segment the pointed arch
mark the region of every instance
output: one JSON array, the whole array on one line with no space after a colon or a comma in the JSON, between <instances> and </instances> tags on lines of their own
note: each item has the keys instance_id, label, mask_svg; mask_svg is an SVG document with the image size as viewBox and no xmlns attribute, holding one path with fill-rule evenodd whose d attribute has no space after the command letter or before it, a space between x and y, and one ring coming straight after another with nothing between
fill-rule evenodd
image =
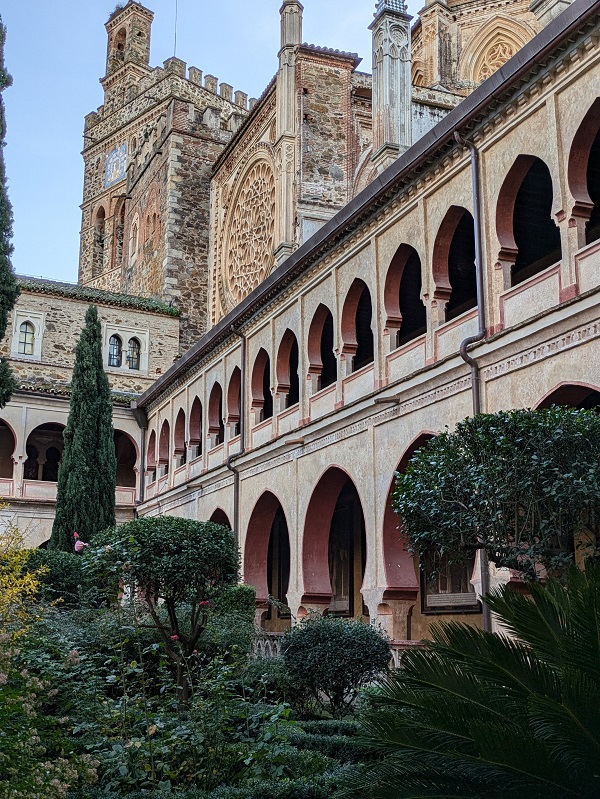
<instances>
[{"instance_id":1,"label":"pointed arch","mask_svg":"<svg viewBox=\"0 0 600 799\"><path fill-rule=\"evenodd\" d=\"M303 588L302 602L328 606L330 611L342 615L362 615L362 604L360 591L366 560L366 543L364 515L360 498L356 485L346 471L337 466L331 466L322 474L313 490L306 514L304 526L302 552Z\"/></svg>"},{"instance_id":2,"label":"pointed arch","mask_svg":"<svg viewBox=\"0 0 600 799\"><path fill-rule=\"evenodd\" d=\"M240 368L236 366L233 371L229 383L227 397L227 423L229 427L231 437L239 435L240 431L241 397L241 372Z\"/></svg>"},{"instance_id":3,"label":"pointed arch","mask_svg":"<svg viewBox=\"0 0 600 799\"><path fill-rule=\"evenodd\" d=\"M568 182L571 193L575 202L573 212L573 216L582 218L587 221L585 238L587 244L600 238L600 98L596 98L586 113L576 132L569 152L568 173Z\"/></svg>"},{"instance_id":4,"label":"pointed arch","mask_svg":"<svg viewBox=\"0 0 600 799\"><path fill-rule=\"evenodd\" d=\"M387 271L384 288L384 304L386 315L385 327L396 335L396 339L391 346L396 347L409 341L425 332L427 319L426 308L421 298L422 278L421 260L416 250L410 245L403 243L398 248Z\"/></svg>"},{"instance_id":5,"label":"pointed arch","mask_svg":"<svg viewBox=\"0 0 600 799\"><path fill-rule=\"evenodd\" d=\"M341 328L342 340L342 352L352 357L352 371L355 371L373 362L374 357L373 314L371 295L368 287L362 279L356 277L347 293L342 312Z\"/></svg>"},{"instance_id":6,"label":"pointed arch","mask_svg":"<svg viewBox=\"0 0 600 799\"><path fill-rule=\"evenodd\" d=\"M433 248L432 267L434 282L434 298L445 303L446 322L477 305L476 289L474 219L465 207L452 205L447 211L438 230Z\"/></svg>"},{"instance_id":7,"label":"pointed arch","mask_svg":"<svg viewBox=\"0 0 600 799\"><path fill-rule=\"evenodd\" d=\"M219 382L215 382L211 390L208 407L208 434L210 438L211 446L216 446L224 442L223 398L223 393L222 388Z\"/></svg>"},{"instance_id":8,"label":"pointed arch","mask_svg":"<svg viewBox=\"0 0 600 799\"><path fill-rule=\"evenodd\" d=\"M334 327L333 316L329 308L323 304L319 304L314 314L309 328L307 348L309 363L309 374L316 376L318 389L322 389L337 381L337 361L334 351Z\"/></svg>"},{"instance_id":9,"label":"pointed arch","mask_svg":"<svg viewBox=\"0 0 600 799\"><path fill-rule=\"evenodd\" d=\"M252 407L259 421L267 420L273 416L273 396L271 390L271 362L268 354L264 348L261 348L257 354L252 372L251 387L252 403Z\"/></svg>"},{"instance_id":10,"label":"pointed arch","mask_svg":"<svg viewBox=\"0 0 600 799\"><path fill-rule=\"evenodd\" d=\"M299 402L299 353L298 342L295 333L288 328L285 332L282 338L277 355L276 368L276 392L280 394L286 394L285 406L290 407Z\"/></svg>"},{"instance_id":11,"label":"pointed arch","mask_svg":"<svg viewBox=\"0 0 600 799\"><path fill-rule=\"evenodd\" d=\"M464 49L460 57L458 68L461 79L475 85L493 73L483 72L486 63L489 69L498 68L518 52L537 32L532 28L503 15L496 15L476 33ZM493 51L497 45L501 46L495 57Z\"/></svg>"},{"instance_id":12,"label":"pointed arch","mask_svg":"<svg viewBox=\"0 0 600 799\"><path fill-rule=\"evenodd\" d=\"M190 411L189 424L189 445L192 449L192 456L197 457L203 453L203 413L202 404L199 398L195 397Z\"/></svg>"},{"instance_id":13,"label":"pointed arch","mask_svg":"<svg viewBox=\"0 0 600 799\"><path fill-rule=\"evenodd\" d=\"M174 428L173 447L174 456L178 459L178 466L185 464L187 459L186 444L186 415L184 409L180 408L177 414Z\"/></svg>"}]
</instances>

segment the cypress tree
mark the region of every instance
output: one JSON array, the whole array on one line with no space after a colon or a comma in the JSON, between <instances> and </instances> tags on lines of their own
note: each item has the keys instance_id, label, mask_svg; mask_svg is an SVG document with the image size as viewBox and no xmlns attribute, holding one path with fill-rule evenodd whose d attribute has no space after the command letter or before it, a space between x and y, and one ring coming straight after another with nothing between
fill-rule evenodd
<instances>
[{"instance_id":1,"label":"cypress tree","mask_svg":"<svg viewBox=\"0 0 600 799\"><path fill-rule=\"evenodd\" d=\"M73 534L76 530L84 542L89 541L95 533L115 525L115 505L116 461L112 420L112 407L108 380L103 368L101 330L96 306L90 306L86 314L85 325L76 348L76 354L71 386L70 413L64 433L64 449L58 477L56 512L49 548L72 552L74 542Z\"/></svg>"},{"instance_id":2,"label":"cypress tree","mask_svg":"<svg viewBox=\"0 0 600 799\"><path fill-rule=\"evenodd\" d=\"M5 168L3 152L6 132L4 103L2 97L2 92L12 84L12 77L5 71L4 60L4 47L6 32L0 18L0 339L4 337L10 312L19 294L19 288L11 266L10 256L13 248L10 242L12 235L12 210L7 194ZM0 359L0 408L5 406L16 386L12 372L6 360Z\"/></svg>"}]
</instances>

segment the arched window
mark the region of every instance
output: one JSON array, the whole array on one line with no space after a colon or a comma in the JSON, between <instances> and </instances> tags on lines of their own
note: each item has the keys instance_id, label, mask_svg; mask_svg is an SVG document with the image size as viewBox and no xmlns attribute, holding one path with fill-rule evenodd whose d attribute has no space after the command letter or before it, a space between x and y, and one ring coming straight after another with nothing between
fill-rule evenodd
<instances>
[{"instance_id":1,"label":"arched window","mask_svg":"<svg viewBox=\"0 0 600 799\"><path fill-rule=\"evenodd\" d=\"M333 317L330 310L324 305L320 303L314 315L309 329L308 342L309 373L316 377L316 390L321 390L337 381L337 360L333 351L334 343L334 330Z\"/></svg>"},{"instance_id":2,"label":"arched window","mask_svg":"<svg viewBox=\"0 0 600 799\"><path fill-rule=\"evenodd\" d=\"M220 384L217 381L213 386L209 397L208 418L208 433L212 447L222 444L224 440L223 400L223 392Z\"/></svg>"},{"instance_id":3,"label":"arched window","mask_svg":"<svg viewBox=\"0 0 600 799\"><path fill-rule=\"evenodd\" d=\"M352 358L352 367L351 371L355 371L373 362L374 354L373 334L371 325L372 319L372 307L369 289L362 280L356 279L352 284L347 295L342 314L343 353Z\"/></svg>"},{"instance_id":4,"label":"arched window","mask_svg":"<svg viewBox=\"0 0 600 799\"><path fill-rule=\"evenodd\" d=\"M18 353L21 355L34 355L35 330L34 325L30 322L27 321L20 324L19 330Z\"/></svg>"},{"instance_id":5,"label":"arched window","mask_svg":"<svg viewBox=\"0 0 600 799\"><path fill-rule=\"evenodd\" d=\"M100 207L96 214L94 225L93 255L92 268L92 277L102 273L103 269L104 257L105 233L105 211L103 207Z\"/></svg>"},{"instance_id":6,"label":"arched window","mask_svg":"<svg viewBox=\"0 0 600 799\"><path fill-rule=\"evenodd\" d=\"M230 433L230 437L234 437L240 434L241 387L241 372L239 367L235 367L233 371L229 384L227 399L227 421Z\"/></svg>"},{"instance_id":7,"label":"arched window","mask_svg":"<svg viewBox=\"0 0 600 799\"><path fill-rule=\"evenodd\" d=\"M185 437L185 411L181 408L178 413L176 420L174 431L174 453L178 461L178 466L184 465L187 461L187 457Z\"/></svg>"},{"instance_id":8,"label":"arched window","mask_svg":"<svg viewBox=\"0 0 600 799\"><path fill-rule=\"evenodd\" d=\"M122 366L122 339L117 335L112 335L109 340L109 350L108 363L109 367L113 367L117 368Z\"/></svg>"},{"instance_id":9,"label":"arched window","mask_svg":"<svg viewBox=\"0 0 600 799\"><path fill-rule=\"evenodd\" d=\"M520 155L507 174L499 195L496 216L498 237L502 248L499 259L511 264L511 286L516 285L559 261L561 257L560 231L552 217L553 187L550 172L546 164L539 158L527 155Z\"/></svg>"},{"instance_id":10,"label":"arched window","mask_svg":"<svg viewBox=\"0 0 600 799\"><path fill-rule=\"evenodd\" d=\"M426 309L421 298L422 277L421 272L421 261L418 254L414 248L407 244L401 244L391 262L386 278L384 293L384 302L386 313L386 325L392 337L395 333L395 339L390 342L390 348L401 346L426 332Z\"/></svg>"},{"instance_id":11,"label":"arched window","mask_svg":"<svg viewBox=\"0 0 600 799\"><path fill-rule=\"evenodd\" d=\"M169 422L165 420L162 426L159 438L159 465L163 467L163 474L167 474L169 472L170 462L170 427Z\"/></svg>"},{"instance_id":12,"label":"arched window","mask_svg":"<svg viewBox=\"0 0 600 799\"><path fill-rule=\"evenodd\" d=\"M15 449L16 441L13 431L4 421L0 419L0 478L12 479L14 468L13 454Z\"/></svg>"},{"instance_id":13,"label":"arched window","mask_svg":"<svg viewBox=\"0 0 600 799\"><path fill-rule=\"evenodd\" d=\"M115 452L117 465L116 480L116 485L120 487L135 487L136 483L136 476L135 469L137 458L137 454L136 445L128 434L119 430L114 430L114 436Z\"/></svg>"},{"instance_id":14,"label":"arched window","mask_svg":"<svg viewBox=\"0 0 600 799\"><path fill-rule=\"evenodd\" d=\"M121 59L124 59L124 54L126 43L127 36L126 31L123 27L117 33L115 37L115 48L117 56Z\"/></svg>"},{"instance_id":15,"label":"arched window","mask_svg":"<svg viewBox=\"0 0 600 799\"><path fill-rule=\"evenodd\" d=\"M266 351L262 347L256 358L252 375L252 407L255 411L257 421L263 421L272 417L273 413L273 398L270 387L271 379L270 359Z\"/></svg>"},{"instance_id":16,"label":"arched window","mask_svg":"<svg viewBox=\"0 0 600 799\"><path fill-rule=\"evenodd\" d=\"M569 155L568 177L569 187L575 201L573 215L582 227L585 222L585 243L587 244L600 239L600 98L596 98L584 117L574 137Z\"/></svg>"},{"instance_id":17,"label":"arched window","mask_svg":"<svg viewBox=\"0 0 600 799\"><path fill-rule=\"evenodd\" d=\"M153 482L156 478L156 432L152 430L149 437L147 452L147 470L149 482Z\"/></svg>"},{"instance_id":18,"label":"arched window","mask_svg":"<svg viewBox=\"0 0 600 799\"><path fill-rule=\"evenodd\" d=\"M189 444L192 449L193 458L201 455L203 450L202 433L202 404L196 396L192 404L189 421Z\"/></svg>"},{"instance_id":19,"label":"arched window","mask_svg":"<svg viewBox=\"0 0 600 799\"><path fill-rule=\"evenodd\" d=\"M477 303L474 221L472 215L467 209L457 206L452 206L445 215L436 237L433 253L433 273L435 284L434 298L446 302L445 319L449 321L475 307Z\"/></svg>"},{"instance_id":20,"label":"arched window","mask_svg":"<svg viewBox=\"0 0 600 799\"><path fill-rule=\"evenodd\" d=\"M290 407L298 403L300 397L299 374L299 351L297 339L294 333L288 329L284 334L279 349L277 359L277 393L286 395L285 408Z\"/></svg>"},{"instance_id":21,"label":"arched window","mask_svg":"<svg viewBox=\"0 0 600 799\"><path fill-rule=\"evenodd\" d=\"M129 369L136 370L140 370L141 346L140 342L137 338L133 337L128 342L127 362Z\"/></svg>"}]
</instances>

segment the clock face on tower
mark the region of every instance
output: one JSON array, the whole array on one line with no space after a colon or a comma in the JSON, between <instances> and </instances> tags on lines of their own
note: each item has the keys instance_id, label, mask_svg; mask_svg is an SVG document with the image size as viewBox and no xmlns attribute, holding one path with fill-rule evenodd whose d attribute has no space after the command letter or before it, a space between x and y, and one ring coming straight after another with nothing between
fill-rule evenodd
<instances>
[{"instance_id":1,"label":"clock face on tower","mask_svg":"<svg viewBox=\"0 0 600 799\"><path fill-rule=\"evenodd\" d=\"M124 178L126 174L127 148L127 143L123 144L109 152L106 158L105 177L104 186L107 188Z\"/></svg>"}]
</instances>

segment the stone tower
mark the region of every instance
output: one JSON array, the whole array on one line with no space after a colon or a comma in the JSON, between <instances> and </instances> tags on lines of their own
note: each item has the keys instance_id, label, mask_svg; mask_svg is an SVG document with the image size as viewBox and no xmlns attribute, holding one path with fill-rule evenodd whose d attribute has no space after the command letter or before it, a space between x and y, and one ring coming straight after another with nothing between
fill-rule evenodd
<instances>
[{"instance_id":1,"label":"stone tower","mask_svg":"<svg viewBox=\"0 0 600 799\"><path fill-rule=\"evenodd\" d=\"M181 312L181 347L188 348L207 328L210 179L212 166L248 113L248 96L193 67L176 58L170 58L160 67L149 67L152 12L133 0L116 9L106 24L107 40L106 76L100 80L104 91L104 104L86 117L83 155L85 164L79 272L79 282L93 287L157 299L174 304Z\"/></svg>"},{"instance_id":2,"label":"stone tower","mask_svg":"<svg viewBox=\"0 0 600 799\"><path fill-rule=\"evenodd\" d=\"M378 171L382 171L412 145L411 41L410 18L403 0L379 0L374 21L370 27L373 33L372 89L373 99L373 160Z\"/></svg>"}]
</instances>

